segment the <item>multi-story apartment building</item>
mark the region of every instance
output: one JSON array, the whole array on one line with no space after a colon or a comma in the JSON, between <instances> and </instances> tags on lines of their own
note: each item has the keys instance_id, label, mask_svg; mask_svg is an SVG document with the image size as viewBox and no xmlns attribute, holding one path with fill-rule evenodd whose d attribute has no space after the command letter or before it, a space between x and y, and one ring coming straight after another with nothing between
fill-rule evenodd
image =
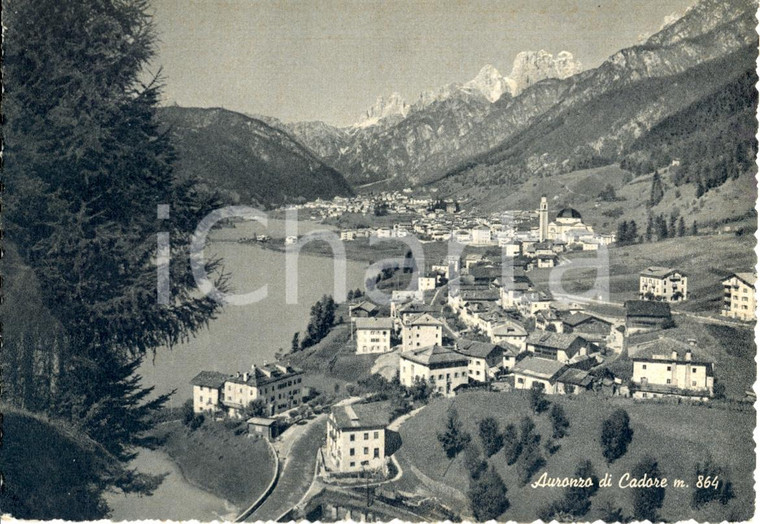
<instances>
[{"instance_id":1,"label":"multi-story apartment building","mask_svg":"<svg viewBox=\"0 0 760 524\"><path fill-rule=\"evenodd\" d=\"M674 396L704 400L712 397L714 382L714 364L709 357L697 355L696 342L686 343L667 337L662 337L629 349L633 366L633 394L635 398L649 398L665 396Z\"/></svg>"},{"instance_id":2,"label":"multi-story apartment building","mask_svg":"<svg viewBox=\"0 0 760 524\"><path fill-rule=\"evenodd\" d=\"M221 409L225 411L231 416L238 417L242 416L244 409L252 402L259 399L265 403L268 417L300 405L303 399L302 372L291 367L277 364L268 364L263 366L252 366L250 371L227 377L219 394L218 402Z\"/></svg>"},{"instance_id":3,"label":"multi-story apartment building","mask_svg":"<svg viewBox=\"0 0 760 524\"><path fill-rule=\"evenodd\" d=\"M355 328L356 350L356 354L383 353L390 351L391 347L391 336L393 329L393 320L389 317L370 317L366 318L356 318L354 321Z\"/></svg>"},{"instance_id":4,"label":"multi-story apartment building","mask_svg":"<svg viewBox=\"0 0 760 524\"><path fill-rule=\"evenodd\" d=\"M468 383L468 357L458 353L453 348L434 345L415 349L401 353L399 360L399 376L401 384L408 387L414 386L415 380L424 380L432 385L437 393L447 396L453 396L457 387Z\"/></svg>"},{"instance_id":5,"label":"multi-story apartment building","mask_svg":"<svg viewBox=\"0 0 760 524\"><path fill-rule=\"evenodd\" d=\"M682 301L686 299L688 291L687 287L688 279L686 274L681 271L676 269L652 266L648 268L640 273L640 283L639 298L646 300L658 300L672 302Z\"/></svg>"},{"instance_id":6,"label":"multi-story apartment building","mask_svg":"<svg viewBox=\"0 0 760 524\"><path fill-rule=\"evenodd\" d=\"M723 306L721 311L721 315L747 321L752 321L756 320L756 303L755 292L756 274L748 272L743 272L734 274L722 281L724 289Z\"/></svg>"},{"instance_id":7,"label":"multi-story apartment building","mask_svg":"<svg viewBox=\"0 0 760 524\"><path fill-rule=\"evenodd\" d=\"M328 467L337 472L343 473L362 472L363 470L384 468L385 464L385 431L390 417L389 402L364 403L333 407L328 418L326 443L325 448Z\"/></svg>"},{"instance_id":8,"label":"multi-story apartment building","mask_svg":"<svg viewBox=\"0 0 760 524\"><path fill-rule=\"evenodd\" d=\"M441 322L429 314L425 313L411 319L407 323L402 325L402 336L403 350L406 351L416 348L442 344L442 335L443 327Z\"/></svg>"}]
</instances>

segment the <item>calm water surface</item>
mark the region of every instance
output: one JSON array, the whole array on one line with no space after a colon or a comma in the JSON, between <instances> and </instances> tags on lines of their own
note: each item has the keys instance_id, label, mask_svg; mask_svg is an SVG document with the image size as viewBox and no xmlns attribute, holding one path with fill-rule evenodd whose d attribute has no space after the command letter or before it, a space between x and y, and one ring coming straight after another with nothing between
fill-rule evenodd
<instances>
[{"instance_id":1,"label":"calm water surface","mask_svg":"<svg viewBox=\"0 0 760 524\"><path fill-rule=\"evenodd\" d=\"M205 256L217 255L223 258L226 272L230 274L233 291L240 294L253 291L264 285L268 285L268 296L260 302L244 306L227 305L215 320L192 339L171 349L161 348L153 361L148 357L140 369L144 385L155 386L157 394L177 389L172 402L176 407L191 396L190 380L202 369L230 373L248 370L252 364L271 362L279 349L289 350L294 331L304 331L308 321L310 308L323 294L333 294L333 262L330 258L305 255L299 255L298 288L298 304L286 304L285 296L286 282L284 253L261 248L254 244L241 244L234 241L238 238L249 237L255 232L264 232L275 238L284 238L285 225L282 220L270 220L266 232L260 224L251 223L239 224L234 228L213 231ZM347 290L362 287L366 264L348 260L346 282ZM328 227L312 222L299 222L299 234Z\"/></svg>"},{"instance_id":2,"label":"calm water surface","mask_svg":"<svg viewBox=\"0 0 760 524\"><path fill-rule=\"evenodd\" d=\"M112 511L110 519L114 521L150 519L193 520L207 521L220 520L233 520L239 512L238 508L221 498L195 487L185 480L176 464L164 452L141 449L138 455L129 465L145 473L168 474L152 496L121 495L113 494L107 495L106 500Z\"/></svg>"}]
</instances>

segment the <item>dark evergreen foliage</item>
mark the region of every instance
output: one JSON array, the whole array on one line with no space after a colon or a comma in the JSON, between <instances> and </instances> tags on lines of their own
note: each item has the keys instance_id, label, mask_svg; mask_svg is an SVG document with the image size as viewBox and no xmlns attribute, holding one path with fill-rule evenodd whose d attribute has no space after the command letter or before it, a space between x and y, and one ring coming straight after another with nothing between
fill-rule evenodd
<instances>
[{"instance_id":1,"label":"dark evergreen foliage","mask_svg":"<svg viewBox=\"0 0 760 524\"><path fill-rule=\"evenodd\" d=\"M468 497L470 502L470 506L476 521L482 522L497 518L509 508L509 502L506 496L507 492L506 486L501 478L492 466L476 480L472 481L468 493Z\"/></svg>"},{"instance_id":2,"label":"dark evergreen foliage","mask_svg":"<svg viewBox=\"0 0 760 524\"><path fill-rule=\"evenodd\" d=\"M617 409L603 422L601 434L601 443L605 459L610 463L619 458L625 454L633 436L633 430L630 426L630 417L624 409Z\"/></svg>"},{"instance_id":3,"label":"dark evergreen foliage","mask_svg":"<svg viewBox=\"0 0 760 524\"><path fill-rule=\"evenodd\" d=\"M638 488L631 488L631 492L633 509L633 517L638 521L649 520L653 522L658 521L658 513L663 503L665 495L665 488L661 487L642 487ZM631 470L631 477L635 479L640 479L645 475L651 479L658 479L662 477L658 465L657 461L650 457L645 457Z\"/></svg>"}]
</instances>

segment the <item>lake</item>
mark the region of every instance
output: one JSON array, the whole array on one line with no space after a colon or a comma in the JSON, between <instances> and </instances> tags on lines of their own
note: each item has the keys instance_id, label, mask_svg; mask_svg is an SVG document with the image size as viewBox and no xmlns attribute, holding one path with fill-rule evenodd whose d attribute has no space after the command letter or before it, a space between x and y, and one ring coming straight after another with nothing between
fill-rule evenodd
<instances>
[{"instance_id":1,"label":"lake","mask_svg":"<svg viewBox=\"0 0 760 524\"><path fill-rule=\"evenodd\" d=\"M325 294L333 294L333 260L325 257L300 255L298 261L298 300L296 304L286 304L285 253L261 248L257 245L236 243L237 238L251 237L255 233L265 233L275 238L285 237L285 223L281 220L270 220L267 229L256 223L238 223L236 227L212 231L206 250L206 256L216 255L224 259L225 271L230 274L233 291L240 294L253 291L264 285L268 285L268 296L260 302L243 306L227 305L209 327L198 332L194 338L171 349L163 348L158 350L154 360L148 357L139 369L144 385L156 387L155 394L178 389L170 404L177 407L191 396L190 380L200 371L206 370L232 373L249 369L252 364L262 364L274 361L274 355L279 350L289 351L294 331L304 331L307 325L311 306ZM363 288L364 276L367 265L360 262L347 260L346 289ZM317 223L303 221L298 224L300 234L331 228Z\"/></svg>"},{"instance_id":2,"label":"lake","mask_svg":"<svg viewBox=\"0 0 760 524\"><path fill-rule=\"evenodd\" d=\"M166 453L141 448L139 454L129 465L144 473L157 474L168 474L152 496L123 495L111 493L106 495L106 501L112 512L110 517L112 521L128 520L132 521L149 519L182 520L198 520L206 522L217 520L233 521L240 510L225 500L192 485L186 481L178 467Z\"/></svg>"}]
</instances>

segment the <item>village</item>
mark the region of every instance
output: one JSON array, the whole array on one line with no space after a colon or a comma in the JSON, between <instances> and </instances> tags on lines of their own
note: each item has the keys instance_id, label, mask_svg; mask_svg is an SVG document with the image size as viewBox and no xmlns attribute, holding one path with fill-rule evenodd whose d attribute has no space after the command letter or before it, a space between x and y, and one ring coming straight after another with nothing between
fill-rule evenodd
<instances>
[{"instance_id":1,"label":"village","mask_svg":"<svg viewBox=\"0 0 760 524\"><path fill-rule=\"evenodd\" d=\"M680 269L654 266L640 268L637 299L626 300L613 314L588 301L554 297L546 287L532 282L532 272L564 264L563 254L579 244L599 247L615 240L613 236L596 234L575 209L561 209L550 222L548 202L543 197L538 208L538 226L523 231L505 230L483 223L465 232L461 218L452 219L448 211L436 210L431 218L390 232L402 235L420 225L454 220L451 235L466 244L498 246L501 256L476 253L449 255L412 274L412 290L392 290L389 305L375 305L362 292L351 293L345 307L350 338L342 350L377 359L377 383L365 378L361 388L347 387L353 394L331 405L319 406L328 417L316 458L316 477L308 491L313 496L314 484L338 493L365 485L377 487L398 480L402 473L395 454L399 447L394 430L433 398L452 398L472 391L549 396L582 396L590 399L627 398L640 402L709 403L725 396L725 385L715 379L718 363L710 348L677 330L671 305L689 302L689 276ZM276 442L288 439L289 426L304 413L320 393L302 385L308 374L284 359L281 363L255 363L249 370L232 374L202 370L193 380L193 412L214 418L242 418L252 436ZM755 321L755 273L738 272L722 280L723 296L721 309L709 319L741 325ZM318 513L319 519L370 518L369 508L353 501L335 505L333 500L318 506L331 508L332 516ZM410 516L374 507L374 516ZM298 510L308 511L308 498L305 493ZM426 209L430 202L408 202ZM748 390L746 400L755 398Z\"/></svg>"}]
</instances>

